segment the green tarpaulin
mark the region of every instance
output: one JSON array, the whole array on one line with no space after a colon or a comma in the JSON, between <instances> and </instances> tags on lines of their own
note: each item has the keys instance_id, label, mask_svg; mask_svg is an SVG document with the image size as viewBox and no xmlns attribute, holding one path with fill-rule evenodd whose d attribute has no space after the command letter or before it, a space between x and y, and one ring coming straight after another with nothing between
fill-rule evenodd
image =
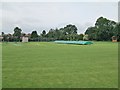
<instances>
[{"instance_id":1,"label":"green tarpaulin","mask_svg":"<svg viewBox=\"0 0 120 90\"><path fill-rule=\"evenodd\" d=\"M89 45L94 43L90 41L55 41L53 42L57 43L70 44L74 44L85 45Z\"/></svg>"}]
</instances>

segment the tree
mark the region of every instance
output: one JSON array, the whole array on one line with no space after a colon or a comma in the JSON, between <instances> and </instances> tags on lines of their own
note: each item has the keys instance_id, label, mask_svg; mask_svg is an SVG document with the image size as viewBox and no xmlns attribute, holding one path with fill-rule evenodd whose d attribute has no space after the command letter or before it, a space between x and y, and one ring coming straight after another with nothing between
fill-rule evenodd
<instances>
[{"instance_id":1,"label":"tree","mask_svg":"<svg viewBox=\"0 0 120 90\"><path fill-rule=\"evenodd\" d=\"M39 37L37 33L37 31L32 31L31 36L30 38L32 38L29 40L34 41L39 41Z\"/></svg>"},{"instance_id":2,"label":"tree","mask_svg":"<svg viewBox=\"0 0 120 90\"><path fill-rule=\"evenodd\" d=\"M70 25L67 25L63 28L57 29L59 28L54 29L50 29L48 33L46 34L46 38L48 38L52 40L76 40L77 38L77 27L74 25L68 24ZM43 34L42 33L42 35L43 35Z\"/></svg>"},{"instance_id":3,"label":"tree","mask_svg":"<svg viewBox=\"0 0 120 90\"><path fill-rule=\"evenodd\" d=\"M99 40L104 41L102 40L106 41L111 40L111 38L113 35L114 31L113 30L116 24L116 22L112 21L102 17L101 17L99 18L98 18L95 24L95 25L97 28L97 40Z\"/></svg>"},{"instance_id":4,"label":"tree","mask_svg":"<svg viewBox=\"0 0 120 90\"><path fill-rule=\"evenodd\" d=\"M2 32L1 35L4 36L4 32Z\"/></svg>"},{"instance_id":5,"label":"tree","mask_svg":"<svg viewBox=\"0 0 120 90\"><path fill-rule=\"evenodd\" d=\"M65 30L66 34L77 34L77 27L74 25L69 24L69 26L68 24L65 28L64 26L64 32Z\"/></svg>"},{"instance_id":6,"label":"tree","mask_svg":"<svg viewBox=\"0 0 120 90\"><path fill-rule=\"evenodd\" d=\"M43 30L41 36L44 37L46 36L46 32L47 31Z\"/></svg>"},{"instance_id":7,"label":"tree","mask_svg":"<svg viewBox=\"0 0 120 90\"><path fill-rule=\"evenodd\" d=\"M64 28L60 28L59 31L59 35L60 33L59 38L61 40L67 40L66 30L65 32Z\"/></svg>"},{"instance_id":8,"label":"tree","mask_svg":"<svg viewBox=\"0 0 120 90\"><path fill-rule=\"evenodd\" d=\"M21 33L22 30L18 27L15 27L14 30L14 34L13 34L15 41L20 41Z\"/></svg>"},{"instance_id":9,"label":"tree","mask_svg":"<svg viewBox=\"0 0 120 90\"><path fill-rule=\"evenodd\" d=\"M119 42L120 40L120 22L118 22L115 27L114 30L114 36L116 36Z\"/></svg>"},{"instance_id":10,"label":"tree","mask_svg":"<svg viewBox=\"0 0 120 90\"><path fill-rule=\"evenodd\" d=\"M31 38L38 38L38 36L37 31L32 31L31 36Z\"/></svg>"},{"instance_id":11,"label":"tree","mask_svg":"<svg viewBox=\"0 0 120 90\"><path fill-rule=\"evenodd\" d=\"M54 29L50 29L46 36L49 38L54 38Z\"/></svg>"},{"instance_id":12,"label":"tree","mask_svg":"<svg viewBox=\"0 0 120 90\"><path fill-rule=\"evenodd\" d=\"M83 40L84 35L83 34L79 34L78 36L77 34L77 39L75 40Z\"/></svg>"},{"instance_id":13,"label":"tree","mask_svg":"<svg viewBox=\"0 0 120 90\"><path fill-rule=\"evenodd\" d=\"M89 40L96 40L96 35L97 31L96 27L90 27L86 30L85 34L86 34L90 35L88 36Z\"/></svg>"},{"instance_id":14,"label":"tree","mask_svg":"<svg viewBox=\"0 0 120 90\"><path fill-rule=\"evenodd\" d=\"M94 27L90 27L86 30L85 34L88 34L89 39L91 40L106 41L110 41L112 36L116 33L115 32L116 22L112 21L102 17L98 18L96 22ZM117 32L117 29L116 30Z\"/></svg>"},{"instance_id":15,"label":"tree","mask_svg":"<svg viewBox=\"0 0 120 90\"><path fill-rule=\"evenodd\" d=\"M61 30L63 35L61 35L65 38L63 39L71 40L75 40L77 36L77 27L74 25L71 24L67 25L63 28L59 30Z\"/></svg>"}]
</instances>

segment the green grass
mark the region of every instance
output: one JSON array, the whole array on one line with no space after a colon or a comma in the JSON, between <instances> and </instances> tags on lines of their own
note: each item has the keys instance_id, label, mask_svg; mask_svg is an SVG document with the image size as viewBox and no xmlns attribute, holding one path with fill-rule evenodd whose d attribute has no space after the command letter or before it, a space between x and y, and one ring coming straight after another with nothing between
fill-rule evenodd
<instances>
[{"instance_id":1,"label":"green grass","mask_svg":"<svg viewBox=\"0 0 120 90\"><path fill-rule=\"evenodd\" d=\"M3 88L13 88L11 87L18 88L117 88L118 86L118 45L117 43L107 42L94 42L94 44L90 45L75 45L61 44L57 44L50 42L31 42L29 43L17 43L19 44L11 43L3 43L3 54L2 52L3 58L3 79L2 77L3 83Z\"/></svg>"}]
</instances>

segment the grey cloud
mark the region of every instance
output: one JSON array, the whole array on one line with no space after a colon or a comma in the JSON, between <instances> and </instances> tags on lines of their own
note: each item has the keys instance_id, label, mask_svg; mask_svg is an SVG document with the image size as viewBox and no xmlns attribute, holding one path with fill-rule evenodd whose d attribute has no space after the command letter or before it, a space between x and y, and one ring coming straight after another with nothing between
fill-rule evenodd
<instances>
[{"instance_id":1,"label":"grey cloud","mask_svg":"<svg viewBox=\"0 0 120 90\"><path fill-rule=\"evenodd\" d=\"M13 32L13 28L18 25L19 26L24 30L22 31L28 33L32 31L32 30L36 30L40 33L43 30L47 30L47 31L51 28L58 28L63 27L67 24L75 24L78 28L78 33L84 33L87 28L87 27L95 25L94 24L94 23L98 17L102 16L100 15L107 17L105 18L111 19L116 21L117 19L117 8L116 3L95 3L57 3L36 3L27 3L21 2L23 3L4 3L3 6L2 10L3 12L3 18L2 16L3 22L3 31L7 33L11 33ZM110 9L111 11L108 10Z\"/></svg>"}]
</instances>

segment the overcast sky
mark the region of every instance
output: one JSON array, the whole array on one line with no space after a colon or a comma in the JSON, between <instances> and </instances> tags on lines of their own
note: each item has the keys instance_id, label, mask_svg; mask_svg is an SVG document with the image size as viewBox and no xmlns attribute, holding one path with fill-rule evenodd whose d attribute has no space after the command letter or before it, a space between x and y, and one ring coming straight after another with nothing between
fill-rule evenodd
<instances>
[{"instance_id":1,"label":"overcast sky","mask_svg":"<svg viewBox=\"0 0 120 90\"><path fill-rule=\"evenodd\" d=\"M22 32L29 33L30 33L34 30L38 31L39 34L44 30L48 31L49 30L52 28L58 28L63 27L68 24L72 24L76 25L78 29L78 33L84 33L86 29L90 26L93 26L97 18L98 18L101 16L102 16L111 20L118 21L118 7L117 2L13 2L4 2L3 4L2 2L2 7L0 7L0 13L2 10L2 18L0 14L0 18L2 19L2 23L0 23L0 28L2 25L2 31L6 33L13 33L13 31L14 27L19 26L22 30Z\"/></svg>"}]
</instances>

